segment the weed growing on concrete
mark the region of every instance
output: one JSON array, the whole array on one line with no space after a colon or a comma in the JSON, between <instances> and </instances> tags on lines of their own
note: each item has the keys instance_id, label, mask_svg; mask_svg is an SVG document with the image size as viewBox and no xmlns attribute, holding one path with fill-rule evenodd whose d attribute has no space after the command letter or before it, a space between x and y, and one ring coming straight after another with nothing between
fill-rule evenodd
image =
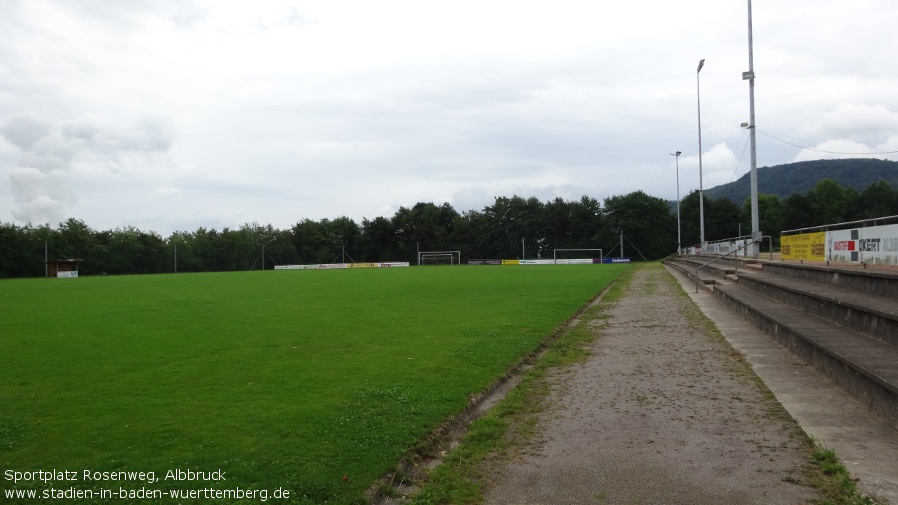
<instances>
[{"instance_id":1,"label":"weed growing on concrete","mask_svg":"<svg viewBox=\"0 0 898 505\"><path fill-rule=\"evenodd\" d=\"M812 484L823 492L826 498L822 505L874 505L877 503L870 497L864 495L857 490L856 483L844 466L837 458L834 451L829 449L819 448L811 455L810 461L813 470L811 474Z\"/></svg>"}]
</instances>

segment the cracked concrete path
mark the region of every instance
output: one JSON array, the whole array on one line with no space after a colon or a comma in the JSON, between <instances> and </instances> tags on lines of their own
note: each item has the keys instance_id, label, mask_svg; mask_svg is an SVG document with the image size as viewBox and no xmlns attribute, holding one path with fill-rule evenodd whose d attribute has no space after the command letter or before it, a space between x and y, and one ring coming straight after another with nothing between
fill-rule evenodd
<instances>
[{"instance_id":1,"label":"cracked concrete path","mask_svg":"<svg viewBox=\"0 0 898 505\"><path fill-rule=\"evenodd\" d=\"M661 265L638 266L622 297L591 323L597 334L587 361L558 372L546 410L539 415L540 432L488 482L485 494L487 504L765 504L795 504L821 498L814 489L801 485L809 452L805 434L759 381L739 353L709 327L696 306Z\"/></svg>"}]
</instances>

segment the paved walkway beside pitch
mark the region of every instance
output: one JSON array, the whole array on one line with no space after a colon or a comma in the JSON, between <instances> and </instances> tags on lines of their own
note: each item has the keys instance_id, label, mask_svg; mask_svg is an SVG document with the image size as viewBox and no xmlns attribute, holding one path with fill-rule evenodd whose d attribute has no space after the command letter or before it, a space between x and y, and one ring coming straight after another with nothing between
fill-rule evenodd
<instances>
[{"instance_id":1,"label":"paved walkway beside pitch","mask_svg":"<svg viewBox=\"0 0 898 505\"><path fill-rule=\"evenodd\" d=\"M589 360L559 372L548 409L539 416L540 435L491 480L486 491L487 504L765 504L793 504L821 498L815 490L801 484L809 453L803 433L777 402L760 387L748 365L728 343L709 330L697 307L662 266L653 264L638 267L625 294L594 323L597 334Z\"/></svg>"}]
</instances>

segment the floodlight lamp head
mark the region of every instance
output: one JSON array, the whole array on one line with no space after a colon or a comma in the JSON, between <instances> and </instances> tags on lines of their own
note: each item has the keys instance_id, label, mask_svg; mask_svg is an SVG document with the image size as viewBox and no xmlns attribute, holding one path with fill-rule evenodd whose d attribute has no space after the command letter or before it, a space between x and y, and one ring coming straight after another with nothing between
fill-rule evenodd
<instances>
[{"instance_id":1,"label":"floodlight lamp head","mask_svg":"<svg viewBox=\"0 0 898 505\"><path fill-rule=\"evenodd\" d=\"M706 59L701 59L698 65L697 72L697 73L700 72L703 67L705 60Z\"/></svg>"}]
</instances>

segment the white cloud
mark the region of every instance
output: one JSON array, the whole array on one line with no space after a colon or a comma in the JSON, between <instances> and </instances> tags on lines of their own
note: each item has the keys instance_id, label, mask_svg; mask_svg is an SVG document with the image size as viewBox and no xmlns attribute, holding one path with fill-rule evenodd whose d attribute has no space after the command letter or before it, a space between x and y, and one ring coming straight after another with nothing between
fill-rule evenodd
<instances>
[{"instance_id":1,"label":"white cloud","mask_svg":"<svg viewBox=\"0 0 898 505\"><path fill-rule=\"evenodd\" d=\"M25 167L15 169L9 177L14 198L17 209L12 212L15 219L23 222L36 224L57 223L66 218L65 213L76 203L77 198L72 190L67 174L62 170L41 171L35 168Z\"/></svg>"},{"instance_id":2,"label":"white cloud","mask_svg":"<svg viewBox=\"0 0 898 505\"><path fill-rule=\"evenodd\" d=\"M701 86L704 187L724 183L748 171L747 131L738 127L748 116L746 12L744 4L711 0L620 2L456 2L452 3L258 0L253 2L164 0L123 2L35 0L9 5L0 21L0 63L16 78L0 80L1 181L20 177L20 186L0 187L0 220L25 221L53 209L62 217L78 217L99 230L133 224L165 235L174 229L233 226L252 220L284 228L303 218L390 216L399 206L424 201L448 201L461 210L490 204L494 196L578 197L585 193L599 199L638 190L672 200L677 192L672 152L680 149L680 194L698 187L696 87ZM761 166L830 155L779 142L828 150L894 150L897 70L886 64L897 41L898 6L886 0L855 3L823 2L754 3L757 122L760 131L758 159ZM22 175L25 168L64 178L71 194L53 193L61 183ZM44 203L25 198L25 185L49 185ZM707 60L697 82L696 65L703 57Z\"/></svg>"}]
</instances>

